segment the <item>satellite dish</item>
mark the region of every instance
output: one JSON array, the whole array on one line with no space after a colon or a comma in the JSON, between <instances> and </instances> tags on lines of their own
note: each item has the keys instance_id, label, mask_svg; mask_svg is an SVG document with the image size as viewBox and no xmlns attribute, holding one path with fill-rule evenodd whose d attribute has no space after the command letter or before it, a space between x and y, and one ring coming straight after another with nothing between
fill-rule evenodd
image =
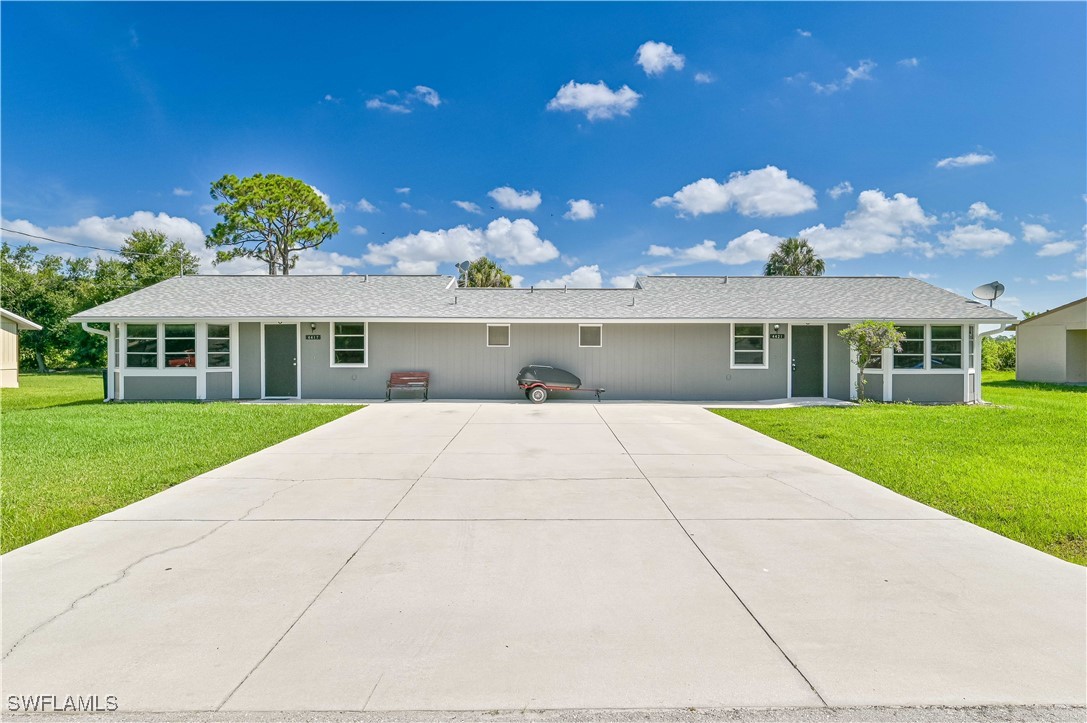
<instances>
[{"instance_id":1,"label":"satellite dish","mask_svg":"<svg viewBox=\"0 0 1087 723\"><path fill-rule=\"evenodd\" d=\"M972 295L979 299L984 300L989 302L990 307L994 306L992 302L1003 294L1005 289L1004 285L996 281L976 287L972 292Z\"/></svg>"},{"instance_id":2,"label":"satellite dish","mask_svg":"<svg viewBox=\"0 0 1087 723\"><path fill-rule=\"evenodd\" d=\"M468 270L471 266L471 262L466 260L461 262L456 265L456 267L459 271L464 272Z\"/></svg>"}]
</instances>

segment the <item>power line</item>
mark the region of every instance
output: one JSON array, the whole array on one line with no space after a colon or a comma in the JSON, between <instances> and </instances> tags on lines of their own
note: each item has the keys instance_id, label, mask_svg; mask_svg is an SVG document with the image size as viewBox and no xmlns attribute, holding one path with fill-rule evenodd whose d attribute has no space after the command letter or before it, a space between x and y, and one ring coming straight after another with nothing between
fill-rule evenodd
<instances>
[{"instance_id":1,"label":"power line","mask_svg":"<svg viewBox=\"0 0 1087 723\"><path fill-rule=\"evenodd\" d=\"M43 236L28 233L8 228L0 227L0 231L11 233L52 243L107 252L118 254L121 250L100 247L55 239ZM126 254L143 256L164 257L177 258L177 255L170 253L157 253L145 252L125 251Z\"/></svg>"}]
</instances>

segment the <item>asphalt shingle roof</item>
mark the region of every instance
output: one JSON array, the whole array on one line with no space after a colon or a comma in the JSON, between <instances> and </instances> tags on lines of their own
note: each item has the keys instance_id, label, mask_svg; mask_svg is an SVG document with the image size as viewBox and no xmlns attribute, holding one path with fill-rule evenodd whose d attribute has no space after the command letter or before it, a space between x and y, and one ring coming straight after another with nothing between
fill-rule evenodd
<instances>
[{"instance_id":1,"label":"asphalt shingle roof","mask_svg":"<svg viewBox=\"0 0 1087 723\"><path fill-rule=\"evenodd\" d=\"M459 289L448 276L206 276L175 277L75 315L73 321L111 321L137 319L315 319L356 318L379 319L518 319L623 320L758 319L857 320L861 319L1013 321L1014 316L911 277L642 277L634 289Z\"/></svg>"}]
</instances>

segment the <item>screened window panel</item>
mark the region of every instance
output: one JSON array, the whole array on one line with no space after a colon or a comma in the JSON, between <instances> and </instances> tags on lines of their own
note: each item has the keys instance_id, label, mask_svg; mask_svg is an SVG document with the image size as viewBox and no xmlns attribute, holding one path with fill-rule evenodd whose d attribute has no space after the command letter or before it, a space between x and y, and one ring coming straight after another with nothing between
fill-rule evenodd
<instances>
[{"instance_id":1,"label":"screened window panel","mask_svg":"<svg viewBox=\"0 0 1087 723\"><path fill-rule=\"evenodd\" d=\"M334 350L334 363L339 364L366 364L365 350Z\"/></svg>"},{"instance_id":2,"label":"screened window panel","mask_svg":"<svg viewBox=\"0 0 1087 723\"><path fill-rule=\"evenodd\" d=\"M487 327L487 340L488 346L506 347L510 346L510 330L509 326L499 325L492 325Z\"/></svg>"},{"instance_id":3,"label":"screened window panel","mask_svg":"<svg viewBox=\"0 0 1087 723\"><path fill-rule=\"evenodd\" d=\"M207 365L209 368L214 367L214 368L229 367L230 365L230 359L229 354L223 353L209 353Z\"/></svg>"},{"instance_id":4,"label":"screened window panel","mask_svg":"<svg viewBox=\"0 0 1087 723\"><path fill-rule=\"evenodd\" d=\"M336 336L346 335L363 336L365 335L366 327L365 323L336 323L334 332Z\"/></svg>"},{"instance_id":5,"label":"screened window panel","mask_svg":"<svg viewBox=\"0 0 1087 723\"><path fill-rule=\"evenodd\" d=\"M128 324L126 331L126 366L140 368L153 368L158 366L158 329L156 324Z\"/></svg>"},{"instance_id":6,"label":"screened window panel","mask_svg":"<svg viewBox=\"0 0 1087 723\"><path fill-rule=\"evenodd\" d=\"M602 327L589 325L579 327L579 344L583 347L602 347Z\"/></svg>"},{"instance_id":7,"label":"screened window panel","mask_svg":"<svg viewBox=\"0 0 1087 723\"><path fill-rule=\"evenodd\" d=\"M764 352L760 351L735 351L734 364L738 366L747 365L755 365L760 366L764 364Z\"/></svg>"}]
</instances>

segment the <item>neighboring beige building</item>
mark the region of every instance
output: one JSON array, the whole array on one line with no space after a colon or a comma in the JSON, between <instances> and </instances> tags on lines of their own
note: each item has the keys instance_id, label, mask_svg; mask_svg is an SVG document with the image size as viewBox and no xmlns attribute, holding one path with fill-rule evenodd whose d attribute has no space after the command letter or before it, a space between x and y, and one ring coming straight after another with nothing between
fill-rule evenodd
<instances>
[{"instance_id":1,"label":"neighboring beige building","mask_svg":"<svg viewBox=\"0 0 1087 723\"><path fill-rule=\"evenodd\" d=\"M1016 379L1020 381L1030 381L1064 383L1087 383L1087 297L1019 322L1014 328L1017 334L1016 351L1017 356Z\"/></svg>"},{"instance_id":2,"label":"neighboring beige building","mask_svg":"<svg viewBox=\"0 0 1087 723\"><path fill-rule=\"evenodd\" d=\"M26 330L40 330L42 326L0 307L0 387L18 387L19 331Z\"/></svg>"}]
</instances>

